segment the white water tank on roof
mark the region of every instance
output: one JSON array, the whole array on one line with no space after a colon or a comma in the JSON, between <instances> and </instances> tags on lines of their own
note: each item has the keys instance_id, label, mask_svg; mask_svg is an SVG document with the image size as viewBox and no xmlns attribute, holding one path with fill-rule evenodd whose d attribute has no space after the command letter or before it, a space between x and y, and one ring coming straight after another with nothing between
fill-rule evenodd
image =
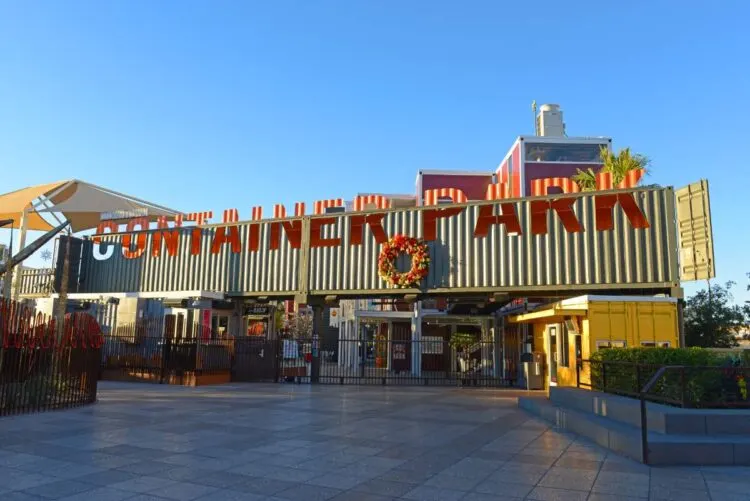
<instances>
[{"instance_id":1,"label":"white water tank on roof","mask_svg":"<svg viewBox=\"0 0 750 501\"><path fill-rule=\"evenodd\" d=\"M565 134L565 128L562 111L559 105L555 104L545 104L540 107L540 110L537 119L537 129L540 136L563 137Z\"/></svg>"}]
</instances>

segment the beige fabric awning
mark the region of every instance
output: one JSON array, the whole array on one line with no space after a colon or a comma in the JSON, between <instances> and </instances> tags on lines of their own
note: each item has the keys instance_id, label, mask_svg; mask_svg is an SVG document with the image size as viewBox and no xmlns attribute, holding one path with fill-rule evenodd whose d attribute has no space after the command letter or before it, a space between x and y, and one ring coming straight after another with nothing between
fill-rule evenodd
<instances>
[{"instance_id":1,"label":"beige fabric awning","mask_svg":"<svg viewBox=\"0 0 750 501\"><path fill-rule=\"evenodd\" d=\"M32 202L41 197L51 193L65 185L67 181L59 182L29 187L0 195L0 219L14 219L12 226L5 226L8 228L20 228L21 217L23 210L32 210ZM33 211L27 214L27 228L33 230L46 231L52 229L54 226L47 222L37 213Z\"/></svg>"},{"instance_id":2,"label":"beige fabric awning","mask_svg":"<svg viewBox=\"0 0 750 501\"><path fill-rule=\"evenodd\" d=\"M103 218L116 220L137 217L146 217L152 221L161 216L172 217L182 213L146 201L78 180L71 180L31 187L0 195L0 219L14 219L13 228L20 228L21 212L27 211L27 229L45 231L57 226L49 223L40 215L44 213L61 213L71 225L74 232L95 228Z\"/></svg>"}]
</instances>

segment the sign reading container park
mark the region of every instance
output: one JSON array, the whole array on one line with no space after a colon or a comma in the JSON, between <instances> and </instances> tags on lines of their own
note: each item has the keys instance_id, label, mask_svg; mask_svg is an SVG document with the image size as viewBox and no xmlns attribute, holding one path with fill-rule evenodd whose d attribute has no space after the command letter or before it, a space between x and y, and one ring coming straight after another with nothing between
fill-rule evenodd
<instances>
[{"instance_id":1,"label":"sign reading container park","mask_svg":"<svg viewBox=\"0 0 750 501\"><path fill-rule=\"evenodd\" d=\"M662 292L679 285L675 200L673 188L643 188L409 208L352 212L176 228L162 223L161 228L148 229L148 221L131 220L122 232L114 222L108 222L108 229L116 233L97 235L86 244L79 276L79 292L160 292L208 290L239 296L303 297L316 296L366 297L393 294L468 294L480 292L506 292L513 295L543 294L561 290L574 291L617 289ZM382 275L383 250L397 236L427 247L414 282L399 288ZM407 273L414 265L407 252L395 258L395 270Z\"/></svg>"}]
</instances>

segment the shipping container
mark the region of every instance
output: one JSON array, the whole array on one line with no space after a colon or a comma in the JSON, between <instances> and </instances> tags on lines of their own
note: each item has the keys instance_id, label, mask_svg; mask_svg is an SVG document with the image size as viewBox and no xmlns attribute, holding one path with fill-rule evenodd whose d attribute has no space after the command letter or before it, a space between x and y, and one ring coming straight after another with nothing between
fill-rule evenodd
<instances>
[{"instance_id":1,"label":"shipping container","mask_svg":"<svg viewBox=\"0 0 750 501\"><path fill-rule=\"evenodd\" d=\"M293 297L299 294L371 297L399 293L450 294L477 292L505 292L519 296L548 293L609 289L663 291L679 286L676 239L674 191L670 188L644 188L631 190L554 196L379 211L248 222L171 230L152 230L131 235L105 235L102 245L86 243L79 278L79 293L185 291L206 290L223 292L232 295ZM369 215L380 221L387 237L402 234L422 239L434 220L434 239L427 242L431 260L428 275L419 289L395 290L378 276L378 258L381 246L363 217ZM480 217L498 218L501 210L516 214L520 232L514 234L503 224L490 224L485 236L475 236ZM619 205L609 206L601 201L616 200L619 195L630 197L644 218L647 227L636 227ZM569 231L558 213L551 209L542 218L532 212L553 202L557 208L569 205L581 231ZM154 252L155 235L164 231L179 233L174 256L170 256L163 240ZM130 259L124 256L123 239L130 240ZM545 232L535 235L531 228L541 222ZM411 263L402 255L400 267L406 269ZM311 226L317 234L311 249ZM363 233L353 235L360 243L351 241L354 228ZM612 229L605 229L609 214ZM279 245L273 250L271 240ZM227 237L236 236L234 243Z\"/></svg>"},{"instance_id":2,"label":"shipping container","mask_svg":"<svg viewBox=\"0 0 750 501\"><path fill-rule=\"evenodd\" d=\"M680 347L678 317L678 299L669 297L618 296L588 295L568 299L540 307L528 313L511 316L509 320L510 324L533 324L533 345L531 351L542 354L547 385L577 386L579 376L584 386L590 383L588 364L577 365L578 360L588 360L596 350L612 347Z\"/></svg>"}]
</instances>

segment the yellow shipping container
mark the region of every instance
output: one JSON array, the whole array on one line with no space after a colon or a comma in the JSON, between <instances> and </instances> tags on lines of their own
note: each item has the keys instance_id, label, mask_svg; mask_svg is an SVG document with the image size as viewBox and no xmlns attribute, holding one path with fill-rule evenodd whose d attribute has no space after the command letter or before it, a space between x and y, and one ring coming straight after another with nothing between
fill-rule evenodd
<instances>
[{"instance_id":1,"label":"yellow shipping container","mask_svg":"<svg viewBox=\"0 0 750 501\"><path fill-rule=\"evenodd\" d=\"M679 347L679 329L677 299L665 297L629 296L602 296L588 295L569 299L540 307L530 312L509 317L509 323L533 323L533 352L542 352L545 363L545 386L575 386L577 381L577 359L588 359L593 352L605 347ZM584 367L583 379L587 379L585 373L588 367Z\"/></svg>"}]
</instances>

